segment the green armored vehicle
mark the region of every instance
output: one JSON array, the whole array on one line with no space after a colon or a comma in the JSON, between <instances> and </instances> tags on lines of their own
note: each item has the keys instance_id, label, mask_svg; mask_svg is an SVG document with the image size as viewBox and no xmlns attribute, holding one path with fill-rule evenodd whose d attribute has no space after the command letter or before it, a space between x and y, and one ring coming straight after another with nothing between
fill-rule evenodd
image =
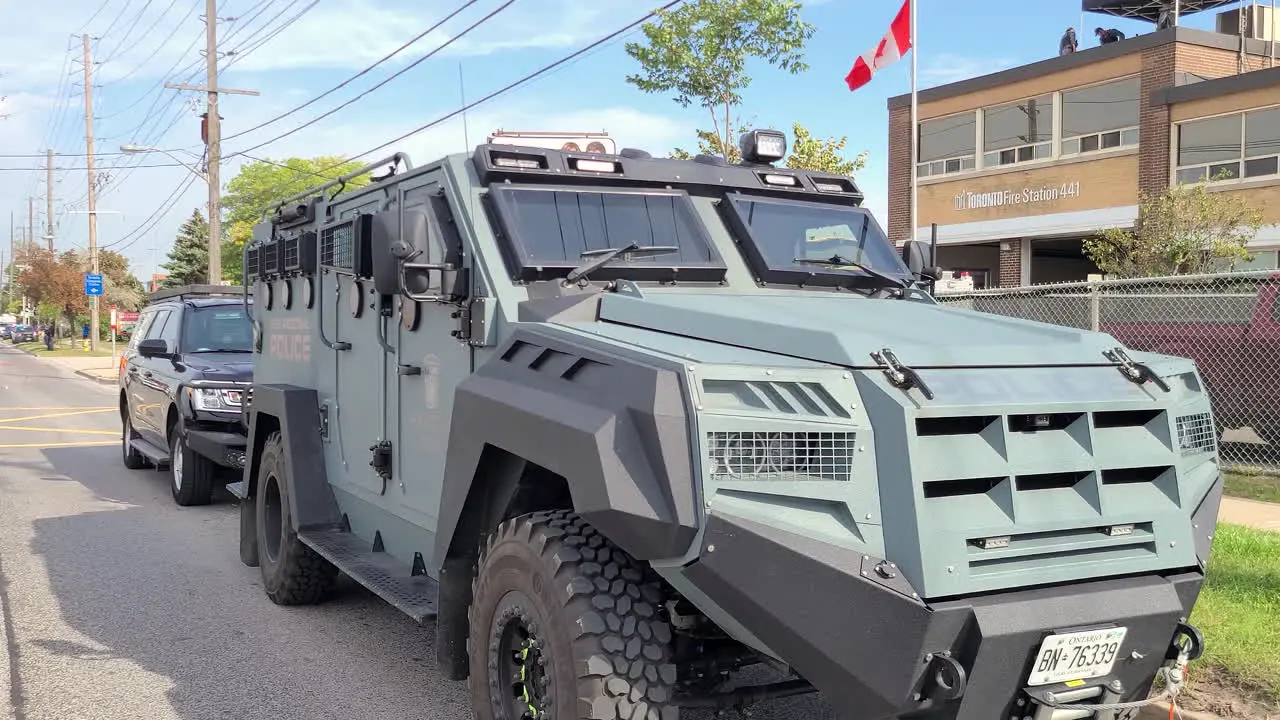
<instances>
[{"instance_id":1,"label":"green armored vehicle","mask_svg":"<svg viewBox=\"0 0 1280 720\"><path fill-rule=\"evenodd\" d=\"M1160 676L1177 688L1183 663L1201 653L1204 640L1187 621L1204 577L1222 487L1212 412L1197 368L1186 359L1126 351L1110 336L938 306L926 290L937 275L928 243L892 246L851 178L773 166L785 153L785 135L757 130L742 138L743 161L660 159L630 148L610 155L492 143L415 168L400 154L359 171L395 166L365 187L338 195L351 175L288 200L258 226L246 256L257 352L244 477L231 488L242 499L241 554L276 604L318 603L340 570L421 623L435 620L439 666L454 680L468 679L477 717L672 720L685 708L732 709L765 699L819 690L842 718L1072 719L1130 717ZM743 675L775 677L743 686Z\"/></svg>"}]
</instances>

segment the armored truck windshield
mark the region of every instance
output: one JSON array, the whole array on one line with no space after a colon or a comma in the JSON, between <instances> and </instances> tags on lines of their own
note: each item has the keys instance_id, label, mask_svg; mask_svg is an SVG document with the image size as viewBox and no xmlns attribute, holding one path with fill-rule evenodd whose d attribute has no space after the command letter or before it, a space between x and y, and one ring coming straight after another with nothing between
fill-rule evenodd
<instances>
[{"instance_id":1,"label":"armored truck windshield","mask_svg":"<svg viewBox=\"0 0 1280 720\"><path fill-rule=\"evenodd\" d=\"M580 264L586 252L630 246L670 246L678 249L674 252L651 255L620 256L593 273L593 279L623 278L637 280L679 276L722 277L725 266L698 220L688 195L684 192L654 189L584 189L526 184L496 185L491 197L507 231L513 274L523 281L563 276Z\"/></svg>"}]
</instances>

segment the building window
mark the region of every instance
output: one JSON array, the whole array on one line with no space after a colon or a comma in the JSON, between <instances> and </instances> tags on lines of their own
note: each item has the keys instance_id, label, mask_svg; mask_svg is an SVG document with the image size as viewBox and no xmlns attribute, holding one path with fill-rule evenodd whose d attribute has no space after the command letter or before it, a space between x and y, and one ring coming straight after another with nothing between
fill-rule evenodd
<instances>
[{"instance_id":1,"label":"building window","mask_svg":"<svg viewBox=\"0 0 1280 720\"><path fill-rule=\"evenodd\" d=\"M1280 175L1280 107L1244 113L1244 134L1245 138L1244 157L1244 178L1251 178Z\"/></svg>"},{"instance_id":2,"label":"building window","mask_svg":"<svg viewBox=\"0 0 1280 720\"><path fill-rule=\"evenodd\" d=\"M1052 154L1053 114L1052 95L1047 95L984 110L984 167L993 167L1049 158Z\"/></svg>"},{"instance_id":3,"label":"building window","mask_svg":"<svg viewBox=\"0 0 1280 720\"><path fill-rule=\"evenodd\" d=\"M971 111L958 115L926 121L919 124L917 177L926 177L957 173L975 169L976 147L976 113Z\"/></svg>"},{"instance_id":4,"label":"building window","mask_svg":"<svg viewBox=\"0 0 1280 720\"><path fill-rule=\"evenodd\" d=\"M1214 182L1275 176L1280 174L1280 107L1181 123L1178 128L1177 182L1193 183L1207 181Z\"/></svg>"},{"instance_id":5,"label":"building window","mask_svg":"<svg viewBox=\"0 0 1280 720\"><path fill-rule=\"evenodd\" d=\"M1061 155L1073 155L1134 146L1138 144L1140 81L1136 77L1061 93Z\"/></svg>"}]
</instances>

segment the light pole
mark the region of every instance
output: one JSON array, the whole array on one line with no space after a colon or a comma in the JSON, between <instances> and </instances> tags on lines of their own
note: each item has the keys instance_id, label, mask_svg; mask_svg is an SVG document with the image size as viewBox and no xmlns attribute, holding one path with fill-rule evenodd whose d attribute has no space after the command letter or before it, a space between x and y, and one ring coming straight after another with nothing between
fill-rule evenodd
<instances>
[{"instance_id":1,"label":"light pole","mask_svg":"<svg viewBox=\"0 0 1280 720\"><path fill-rule=\"evenodd\" d=\"M208 258L207 272L209 285L222 285L220 256L221 248L220 243L221 237L220 206L218 195L220 189L210 182L210 173L202 170L186 162L168 150L155 147L127 144L120 147L121 152L128 154L138 154L154 152L164 154L194 174L209 185L210 198L209 209L209 219Z\"/></svg>"}]
</instances>

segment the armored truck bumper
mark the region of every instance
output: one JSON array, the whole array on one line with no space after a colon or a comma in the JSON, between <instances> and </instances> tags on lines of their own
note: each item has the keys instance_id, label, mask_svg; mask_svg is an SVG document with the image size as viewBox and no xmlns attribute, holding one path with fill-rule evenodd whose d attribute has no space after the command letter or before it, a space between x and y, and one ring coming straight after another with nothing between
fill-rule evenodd
<instances>
[{"instance_id":1,"label":"armored truck bumper","mask_svg":"<svg viewBox=\"0 0 1280 720\"><path fill-rule=\"evenodd\" d=\"M238 426L228 426L228 430L202 429L188 430L186 434L188 446L198 454L223 467L234 469L243 469L245 460L246 436L242 433L234 431Z\"/></svg>"},{"instance_id":2,"label":"armored truck bumper","mask_svg":"<svg viewBox=\"0 0 1280 720\"><path fill-rule=\"evenodd\" d=\"M1192 660L1202 647L1197 632L1185 624L1204 577L1199 570L1109 579L927 602L885 561L724 513L708 516L699 558L683 569L686 581L720 607L731 608L735 617L825 695L840 716L867 718L915 717L966 720L1033 717L1038 720L1111 716L1104 712L1055 709L1052 705L1130 702L1146 698L1159 667L1175 654L1174 643L1189 647Z\"/></svg>"}]
</instances>

